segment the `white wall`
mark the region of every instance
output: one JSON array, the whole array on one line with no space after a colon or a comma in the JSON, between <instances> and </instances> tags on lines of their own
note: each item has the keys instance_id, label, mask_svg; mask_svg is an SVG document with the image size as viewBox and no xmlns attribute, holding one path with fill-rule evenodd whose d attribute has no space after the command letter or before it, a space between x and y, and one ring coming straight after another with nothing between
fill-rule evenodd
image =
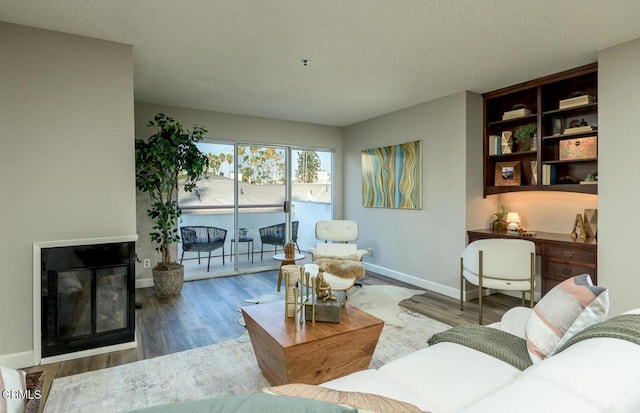
<instances>
[{"instance_id":1,"label":"white wall","mask_svg":"<svg viewBox=\"0 0 640 413\"><path fill-rule=\"evenodd\" d=\"M0 264L0 364L21 367L31 365L33 358L32 243L40 241L131 235L136 232L133 142L133 70L131 46L9 24L0 23L0 122L1 127L0 176Z\"/></svg>"},{"instance_id":2,"label":"white wall","mask_svg":"<svg viewBox=\"0 0 640 413\"><path fill-rule=\"evenodd\" d=\"M296 122L197 110L135 102L135 129L136 137L145 138L152 134L154 130L146 127L147 122L160 112L172 117L190 130L195 123L208 129L207 139L232 141L240 141L248 143L277 144L330 149L334 150L334 198L335 218L342 217L343 203L341 195L343 182L340 178L343 174L342 165L342 128ZM156 245L150 243L148 235L152 223L146 215L149 195L142 193L137 193L137 216L139 240L136 245L138 257L151 258L153 263L161 258L154 250ZM137 277L138 285L147 285L152 272L137 265ZM176 254L178 249L174 248Z\"/></svg>"},{"instance_id":3,"label":"white wall","mask_svg":"<svg viewBox=\"0 0 640 413\"><path fill-rule=\"evenodd\" d=\"M640 209L640 175L637 170L640 151L640 137L638 131L638 114L640 114L640 38L602 51L598 54L599 68L599 138L599 194L600 198L598 244L598 275L600 284L609 288L611 305L610 314L614 315L627 310L640 307L640 273L638 243L638 234L640 234L640 221L637 216Z\"/></svg>"},{"instance_id":4,"label":"white wall","mask_svg":"<svg viewBox=\"0 0 640 413\"><path fill-rule=\"evenodd\" d=\"M481 199L482 171L481 166L482 152L468 151L469 141L474 148L481 148L481 97L467 92L463 92L372 119L347 127L344 132L345 188L345 217L360 222L359 248L374 248L374 257L365 257L368 267L374 271L452 296L457 296L459 254L466 244L467 219L470 225L478 222L478 216L486 213L488 201ZM361 150L408 142L422 139L422 184L423 208L419 210L364 208L361 202ZM475 210L467 212L467 191L475 192ZM467 175L477 178L467 185Z\"/></svg>"}]
</instances>

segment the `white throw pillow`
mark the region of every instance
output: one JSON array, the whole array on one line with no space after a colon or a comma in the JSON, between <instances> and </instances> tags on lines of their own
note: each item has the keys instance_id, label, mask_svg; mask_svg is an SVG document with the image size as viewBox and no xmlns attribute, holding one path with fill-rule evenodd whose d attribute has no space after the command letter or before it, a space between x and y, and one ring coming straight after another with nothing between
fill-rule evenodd
<instances>
[{"instance_id":1,"label":"white throw pillow","mask_svg":"<svg viewBox=\"0 0 640 413\"><path fill-rule=\"evenodd\" d=\"M25 401L24 396L26 393L26 374L24 371L16 370L4 367L0 367L0 412L13 413L23 413L25 409Z\"/></svg>"},{"instance_id":2,"label":"white throw pillow","mask_svg":"<svg viewBox=\"0 0 640 413\"><path fill-rule=\"evenodd\" d=\"M588 274L582 274L566 280L556 286L543 297L535 306L526 324L525 335L528 352L534 364L550 356L570 338L587 327L602 321L606 318L609 307L608 290L602 287L594 286Z\"/></svg>"}]
</instances>

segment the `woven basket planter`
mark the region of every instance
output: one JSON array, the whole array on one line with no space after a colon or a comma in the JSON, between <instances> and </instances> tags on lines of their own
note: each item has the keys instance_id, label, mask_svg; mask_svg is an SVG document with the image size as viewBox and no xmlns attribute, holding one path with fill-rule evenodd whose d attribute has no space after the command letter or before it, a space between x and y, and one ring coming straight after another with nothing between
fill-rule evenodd
<instances>
[{"instance_id":1,"label":"woven basket planter","mask_svg":"<svg viewBox=\"0 0 640 413\"><path fill-rule=\"evenodd\" d=\"M181 294L181 292L184 280L184 267L180 264L175 264L175 268L168 270L159 270L153 269L152 271L154 283L154 290L157 297L166 297L177 296Z\"/></svg>"}]
</instances>

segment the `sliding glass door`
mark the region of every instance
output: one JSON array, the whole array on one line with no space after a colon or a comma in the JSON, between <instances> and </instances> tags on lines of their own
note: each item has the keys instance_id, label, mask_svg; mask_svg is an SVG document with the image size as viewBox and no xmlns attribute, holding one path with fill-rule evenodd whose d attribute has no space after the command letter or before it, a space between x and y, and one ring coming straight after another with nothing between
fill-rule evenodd
<instances>
[{"instance_id":1,"label":"sliding glass door","mask_svg":"<svg viewBox=\"0 0 640 413\"><path fill-rule=\"evenodd\" d=\"M274 254L283 252L283 245L286 240L293 239L302 253L315 245L315 224L319 219L332 219L332 152L305 148L293 148L284 146L235 143L211 143L199 144L201 150L208 155L210 163L208 176L199 182L199 194L179 193L178 201L183 210L179 225L181 229L191 226L219 228L224 234L223 246L213 251L201 251L199 258L197 252L184 250L181 243L178 247L178 257L183 259L186 280L278 268L279 262L273 259Z\"/></svg>"}]
</instances>

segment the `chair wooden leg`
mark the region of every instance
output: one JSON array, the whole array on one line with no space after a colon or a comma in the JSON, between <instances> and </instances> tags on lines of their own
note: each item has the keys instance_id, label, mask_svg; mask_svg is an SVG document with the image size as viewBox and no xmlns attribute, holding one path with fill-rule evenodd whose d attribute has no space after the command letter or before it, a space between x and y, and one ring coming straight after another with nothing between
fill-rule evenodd
<instances>
[{"instance_id":1,"label":"chair wooden leg","mask_svg":"<svg viewBox=\"0 0 640 413\"><path fill-rule=\"evenodd\" d=\"M210 267L211 251L208 252L208 257L207 272L209 272L210 268Z\"/></svg>"},{"instance_id":2,"label":"chair wooden leg","mask_svg":"<svg viewBox=\"0 0 640 413\"><path fill-rule=\"evenodd\" d=\"M184 254L184 250L183 250L181 255L180 262L182 265Z\"/></svg>"},{"instance_id":3,"label":"chair wooden leg","mask_svg":"<svg viewBox=\"0 0 640 413\"><path fill-rule=\"evenodd\" d=\"M521 291L521 304L524 308L525 304L525 291Z\"/></svg>"},{"instance_id":4,"label":"chair wooden leg","mask_svg":"<svg viewBox=\"0 0 640 413\"><path fill-rule=\"evenodd\" d=\"M197 253L198 255L198 263L200 266L201 261L200 260L200 253L199 249Z\"/></svg>"}]
</instances>

